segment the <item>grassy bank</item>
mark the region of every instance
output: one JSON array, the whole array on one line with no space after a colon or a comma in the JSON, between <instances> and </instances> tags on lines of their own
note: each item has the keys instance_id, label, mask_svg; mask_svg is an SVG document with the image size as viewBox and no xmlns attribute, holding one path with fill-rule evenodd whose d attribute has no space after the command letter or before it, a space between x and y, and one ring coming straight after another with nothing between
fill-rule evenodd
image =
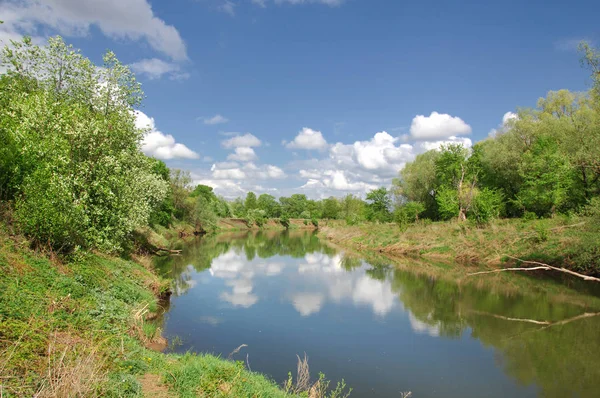
<instances>
[{"instance_id":1,"label":"grassy bank","mask_svg":"<svg viewBox=\"0 0 600 398\"><path fill-rule=\"evenodd\" d=\"M410 225L404 231L394 224L367 224L356 226L346 226L324 227L320 229L321 236L337 244L359 251L373 251L395 256L411 256L434 260L440 260L462 265L476 265L494 268L517 262L513 257L525 260L538 261L557 266L563 266L578 272L594 275L600 274L600 250L597 245L600 240L600 229L597 218L587 217L557 217L552 219L527 220L521 219L510 219L496 220L484 227L478 227L465 222L420 222Z\"/></svg>"},{"instance_id":2,"label":"grassy bank","mask_svg":"<svg viewBox=\"0 0 600 398\"><path fill-rule=\"evenodd\" d=\"M27 241L0 231L0 389L3 397L52 397L56 396L93 397L242 396L271 397L290 396L301 392L292 386L286 391L260 374L247 371L243 364L225 360L209 355L168 355L152 350L164 343L158 327L151 320L159 309L161 296L166 292L168 284L157 277L140 257L137 262L91 253L82 254L60 261L49 253L42 254L31 251Z\"/></svg>"}]
</instances>

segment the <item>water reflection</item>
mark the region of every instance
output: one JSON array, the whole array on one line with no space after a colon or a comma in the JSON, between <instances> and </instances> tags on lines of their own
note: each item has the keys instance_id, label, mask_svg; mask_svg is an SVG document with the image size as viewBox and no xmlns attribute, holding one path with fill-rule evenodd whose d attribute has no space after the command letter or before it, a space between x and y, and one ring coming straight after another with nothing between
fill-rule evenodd
<instances>
[{"instance_id":1,"label":"water reflection","mask_svg":"<svg viewBox=\"0 0 600 398\"><path fill-rule=\"evenodd\" d=\"M257 363L252 369L268 373L279 380L292 368L296 352L307 352L315 358L312 365L332 377L344 377L355 389L355 396L396 396L398 391L409 389L419 396L518 396L596 396L596 381L600 379L600 305L598 298L555 287L526 295L504 292L501 286L479 286L446 280L399 269L374 260L366 262L325 245L312 233L291 231L286 233L268 232L231 234L209 237L185 248L183 256L163 259L159 266L173 281L175 296L165 324L166 334L181 335L185 343L181 350L193 349L225 355L241 343L247 343ZM443 366L454 361L458 366Z\"/></svg>"}]
</instances>

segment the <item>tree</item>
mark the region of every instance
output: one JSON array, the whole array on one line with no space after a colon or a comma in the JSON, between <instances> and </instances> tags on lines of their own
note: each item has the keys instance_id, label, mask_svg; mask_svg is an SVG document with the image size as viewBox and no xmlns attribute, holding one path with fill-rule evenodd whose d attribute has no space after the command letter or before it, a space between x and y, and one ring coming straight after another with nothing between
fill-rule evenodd
<instances>
[{"instance_id":1,"label":"tree","mask_svg":"<svg viewBox=\"0 0 600 398\"><path fill-rule=\"evenodd\" d=\"M257 209L257 198L255 193L253 192L248 192L245 199L244 206L246 210L246 212L248 212L252 210Z\"/></svg>"},{"instance_id":2,"label":"tree","mask_svg":"<svg viewBox=\"0 0 600 398\"><path fill-rule=\"evenodd\" d=\"M435 161L435 172L437 181L439 188L436 194L436 200L440 214L444 218L448 218L448 212L456 207L456 215L459 221L464 221L474 198L477 174L477 165L476 158L469 158L469 153L468 149L459 144L442 145L440 155ZM454 194L454 198L450 197Z\"/></svg>"},{"instance_id":3,"label":"tree","mask_svg":"<svg viewBox=\"0 0 600 398\"><path fill-rule=\"evenodd\" d=\"M258 209L263 210L268 218L276 218L280 217L281 213L281 206L273 196L268 194L261 194L258 198L257 205Z\"/></svg>"},{"instance_id":4,"label":"tree","mask_svg":"<svg viewBox=\"0 0 600 398\"><path fill-rule=\"evenodd\" d=\"M366 196L369 212L367 217L370 221L387 222L391 221L391 212L390 214L391 200L388 191L385 187L382 187L377 189L370 191Z\"/></svg>"},{"instance_id":5,"label":"tree","mask_svg":"<svg viewBox=\"0 0 600 398\"><path fill-rule=\"evenodd\" d=\"M190 196L195 198L196 197L202 196L207 202L212 202L216 200L217 200L217 198L214 192L212 187L206 185L198 184L190 194Z\"/></svg>"},{"instance_id":6,"label":"tree","mask_svg":"<svg viewBox=\"0 0 600 398\"><path fill-rule=\"evenodd\" d=\"M144 131L135 127L134 106L139 105L142 98L141 88L126 65L121 64L112 52L105 53L103 67L99 68L57 37L50 39L45 47L34 46L29 38L2 50L2 64L8 68L7 76L2 77L0 117L2 123L0 135L8 144L9 164L1 163L5 197L15 203L16 217L23 231L36 242L48 243L57 250L68 251L78 247L93 248L113 252L121 250L126 239L135 228L146 225L153 210L160 204L167 193L168 184L153 169L154 163L139 150Z\"/></svg>"},{"instance_id":7,"label":"tree","mask_svg":"<svg viewBox=\"0 0 600 398\"><path fill-rule=\"evenodd\" d=\"M338 219L341 209L340 202L334 197L330 197L323 200L322 218L329 219Z\"/></svg>"},{"instance_id":8,"label":"tree","mask_svg":"<svg viewBox=\"0 0 600 398\"><path fill-rule=\"evenodd\" d=\"M439 150L431 150L417 156L415 160L406 164L404 168L400 171L399 178L394 179L392 191L398 204L405 202L420 202L425 206L424 217L437 218L437 203L435 199L435 192L438 186L435 163L440 156Z\"/></svg>"},{"instance_id":9,"label":"tree","mask_svg":"<svg viewBox=\"0 0 600 398\"><path fill-rule=\"evenodd\" d=\"M531 151L524 154L520 172L524 182L522 187L517 196L517 201L522 207L524 211L530 211L535 213L539 216L553 215L567 202L572 185L572 169L566 157L558 151L558 146L553 139L545 137L537 140Z\"/></svg>"},{"instance_id":10,"label":"tree","mask_svg":"<svg viewBox=\"0 0 600 398\"><path fill-rule=\"evenodd\" d=\"M350 194L348 194L342 199L341 204L341 217L345 219L348 225L354 225L364 220L365 216L365 202L360 198Z\"/></svg>"}]
</instances>

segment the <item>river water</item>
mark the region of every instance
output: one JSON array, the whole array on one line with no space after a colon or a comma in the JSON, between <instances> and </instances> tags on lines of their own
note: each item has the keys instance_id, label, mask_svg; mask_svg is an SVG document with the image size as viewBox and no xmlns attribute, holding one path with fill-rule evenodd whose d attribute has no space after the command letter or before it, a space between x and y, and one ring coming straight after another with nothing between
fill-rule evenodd
<instances>
[{"instance_id":1,"label":"river water","mask_svg":"<svg viewBox=\"0 0 600 398\"><path fill-rule=\"evenodd\" d=\"M172 278L174 294L162 321L164 334L174 345L169 349L176 352L207 352L226 357L238 346L246 344L233 358L248 363L252 371L262 372L281 384L295 370L297 355L308 357L313 379L322 371L333 382L343 379L353 388L352 397L399 397L402 392L411 391L414 397L600 397L600 316L592 316L600 310L599 299L552 282L532 281L523 276L487 276L483 279L497 282L484 283L474 277L458 282L443 278L444 266L440 265L438 271L423 273L419 264L409 262L401 267L384 258L362 259L326 245L311 231L261 232L226 234L202 238L185 246L183 255L160 260L158 266L165 276Z\"/></svg>"}]
</instances>

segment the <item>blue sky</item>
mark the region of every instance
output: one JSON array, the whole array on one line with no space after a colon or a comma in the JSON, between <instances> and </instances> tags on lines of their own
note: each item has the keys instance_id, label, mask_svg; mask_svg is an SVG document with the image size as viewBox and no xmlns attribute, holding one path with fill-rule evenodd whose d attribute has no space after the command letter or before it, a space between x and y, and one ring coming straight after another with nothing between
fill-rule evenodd
<instances>
[{"instance_id":1,"label":"blue sky","mask_svg":"<svg viewBox=\"0 0 600 398\"><path fill-rule=\"evenodd\" d=\"M313 197L362 193L374 187L388 184L408 160L447 141L469 145L485 138L519 107L532 107L547 91L560 89L585 90L589 85L588 73L579 66L576 43L582 39L600 43L599 1L446 1L338 0L3 0L0 4L0 41L28 34L41 42L49 35L60 34L98 64L105 49L111 49L137 73L147 97L138 118L139 125L151 127L143 150L166 161L169 166L189 170L196 181L214 186L217 192L229 197L244 195L248 190L283 195L300 192Z\"/></svg>"}]
</instances>

